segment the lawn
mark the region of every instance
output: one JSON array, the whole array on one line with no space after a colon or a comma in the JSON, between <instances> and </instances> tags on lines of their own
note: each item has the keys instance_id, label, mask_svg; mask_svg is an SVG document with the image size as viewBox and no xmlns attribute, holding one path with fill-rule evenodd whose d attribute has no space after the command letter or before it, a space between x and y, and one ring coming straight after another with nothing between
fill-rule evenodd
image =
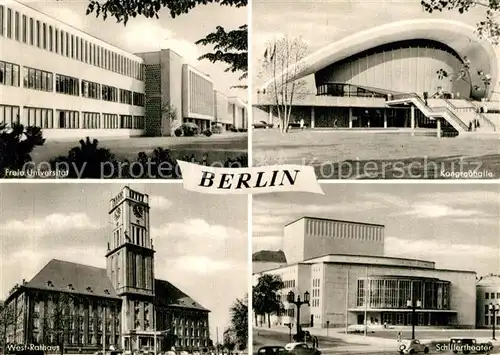
<instances>
[{"instance_id":1,"label":"lawn","mask_svg":"<svg viewBox=\"0 0 500 355\"><path fill-rule=\"evenodd\" d=\"M99 147L108 148L121 160L125 159L135 161L139 152L151 153L156 148L160 147L171 150L174 157L177 158L194 155L197 160L201 162L203 155L207 156L209 163L214 162L224 161L228 158L234 158L247 153L248 135L241 133L227 133L208 137L203 136L191 137L138 137L108 140L99 140ZM48 141L42 146L36 147L32 154L33 161L37 165L42 162L46 162L57 156L66 155L71 148L79 145L78 141Z\"/></svg>"},{"instance_id":2,"label":"lawn","mask_svg":"<svg viewBox=\"0 0 500 355\"><path fill-rule=\"evenodd\" d=\"M413 179L432 178L439 179L462 178L500 178L500 139L450 138L440 138L425 136L417 136L413 137L408 134L363 132L355 131L303 131L297 130L284 134L276 130L254 130L253 135L253 153L254 165L297 164L314 166L318 179L395 179L400 178Z\"/></svg>"}]
</instances>

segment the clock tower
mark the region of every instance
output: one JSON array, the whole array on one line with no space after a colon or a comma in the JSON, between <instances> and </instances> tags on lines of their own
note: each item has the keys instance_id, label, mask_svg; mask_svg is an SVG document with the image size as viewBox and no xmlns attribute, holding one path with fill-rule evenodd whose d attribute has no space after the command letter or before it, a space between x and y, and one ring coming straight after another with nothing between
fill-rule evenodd
<instances>
[{"instance_id":1,"label":"clock tower","mask_svg":"<svg viewBox=\"0 0 500 355\"><path fill-rule=\"evenodd\" d=\"M123 341L122 346L125 350L143 349L149 347L153 336L154 322L154 251L150 232L149 199L148 195L137 192L125 186L117 196L111 199L109 212L112 228L108 238L107 263L107 274L117 293L122 299L122 310L121 333Z\"/></svg>"}]
</instances>

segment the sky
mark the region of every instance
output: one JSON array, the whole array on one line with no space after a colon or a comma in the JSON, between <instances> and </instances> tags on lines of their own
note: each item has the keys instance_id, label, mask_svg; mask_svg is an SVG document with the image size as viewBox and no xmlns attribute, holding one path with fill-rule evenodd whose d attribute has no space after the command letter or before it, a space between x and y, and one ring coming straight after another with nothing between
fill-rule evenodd
<instances>
[{"instance_id":1,"label":"sky","mask_svg":"<svg viewBox=\"0 0 500 355\"><path fill-rule=\"evenodd\" d=\"M212 340L216 341L216 326L219 330L219 340L225 327L229 325L229 309L232 303L246 294L248 273L247 196L222 196L202 195L184 190L182 184L152 184L130 184L130 188L149 195L151 208L150 216L152 237L155 249L155 277L171 282L202 305L212 311L209 316ZM1 183L0 191L0 299L5 299L10 289L23 279L30 280L52 258L99 267L106 267L105 255L108 235L111 226L108 214L109 200L117 194L124 185L113 183L86 184L82 183L32 184L18 184Z\"/></svg>"},{"instance_id":2,"label":"sky","mask_svg":"<svg viewBox=\"0 0 500 355\"><path fill-rule=\"evenodd\" d=\"M253 252L260 250L282 250L283 226L303 216L328 218L385 225L385 255L389 256L428 260L435 262L437 268L475 271L479 276L498 272L500 268L500 185L417 183L419 184L349 184L321 184L325 195L319 195L303 193L285 193L254 196L253 203L252 240Z\"/></svg>"},{"instance_id":3,"label":"sky","mask_svg":"<svg viewBox=\"0 0 500 355\"><path fill-rule=\"evenodd\" d=\"M88 1L82 0L36 0L20 0L35 9L64 22L107 42L132 53L137 53L170 48L182 56L191 64L204 73L210 75L216 89L230 96L239 96L246 100L247 96L246 91L239 89L231 89L231 86L243 84L238 79L241 74L225 73L226 65L219 63L212 63L207 60L200 61L196 59L203 54L212 50L213 48L195 45L195 42L215 30L218 25L223 26L226 30L235 29L240 26L247 23L247 8L237 8L222 6L216 4L200 5L189 12L173 19L167 9L162 9L159 13L159 19L148 19L141 17L131 18L125 28L123 23L117 23L115 19L110 17L104 22L101 17L96 18L94 14L86 15Z\"/></svg>"},{"instance_id":4,"label":"sky","mask_svg":"<svg viewBox=\"0 0 500 355\"><path fill-rule=\"evenodd\" d=\"M401 20L420 19L446 19L458 21L474 26L484 17L484 8L475 8L462 15L455 10L434 13L430 14L423 11L420 5L420 0L253 0L252 29L251 38L253 85L259 85L265 82L259 71L267 47L266 43L275 38L287 35L293 38L301 38L307 45L307 54L310 54L349 35L377 26ZM309 86L315 87L310 82L313 78L308 78Z\"/></svg>"}]
</instances>

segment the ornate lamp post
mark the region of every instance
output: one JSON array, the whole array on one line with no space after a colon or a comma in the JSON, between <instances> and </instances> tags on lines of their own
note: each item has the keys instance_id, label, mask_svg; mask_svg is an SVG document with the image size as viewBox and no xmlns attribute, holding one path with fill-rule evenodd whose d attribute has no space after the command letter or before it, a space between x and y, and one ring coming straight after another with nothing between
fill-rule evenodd
<instances>
[{"instance_id":1,"label":"ornate lamp post","mask_svg":"<svg viewBox=\"0 0 500 355\"><path fill-rule=\"evenodd\" d=\"M411 321L412 325L412 340L415 339L415 322L416 324L415 317L417 307L418 309L422 308L422 301L418 300L414 300L413 298L408 300L407 301L407 308L410 308L412 311Z\"/></svg>"},{"instance_id":2,"label":"ornate lamp post","mask_svg":"<svg viewBox=\"0 0 500 355\"><path fill-rule=\"evenodd\" d=\"M496 304L490 303L488 308L492 317L492 340L496 340L495 335L496 313L497 314L500 310L500 304Z\"/></svg>"},{"instance_id":3,"label":"ornate lamp post","mask_svg":"<svg viewBox=\"0 0 500 355\"><path fill-rule=\"evenodd\" d=\"M288 303L293 304L295 304L297 308L297 322L296 327L297 335L299 335L301 330L300 327L300 307L304 304L310 305L309 302L309 292L306 291L304 294L304 299L302 302L299 294L297 297L297 299L295 299L295 295L293 291L289 291L287 298Z\"/></svg>"}]
</instances>

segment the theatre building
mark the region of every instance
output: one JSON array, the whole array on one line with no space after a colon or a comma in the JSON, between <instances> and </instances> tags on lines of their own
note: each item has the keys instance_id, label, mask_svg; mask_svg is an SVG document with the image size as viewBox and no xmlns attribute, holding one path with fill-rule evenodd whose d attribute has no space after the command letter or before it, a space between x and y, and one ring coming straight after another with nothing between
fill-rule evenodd
<instances>
[{"instance_id":1,"label":"theatre building","mask_svg":"<svg viewBox=\"0 0 500 355\"><path fill-rule=\"evenodd\" d=\"M167 104L175 107L177 120L195 123L206 130L214 120L214 86L210 78L185 62L183 58L171 50L163 50L150 53L132 54L14 0L5 0L0 5L0 100L0 122L10 126L16 123L42 128L44 137L58 139L80 139L86 136L95 137L165 136L171 135L171 119L165 115Z\"/></svg>"},{"instance_id":2,"label":"theatre building","mask_svg":"<svg viewBox=\"0 0 500 355\"><path fill-rule=\"evenodd\" d=\"M254 274L254 283L263 274L279 275L282 279L284 286L281 292L281 297L286 311L272 320L275 324L296 323L296 306L287 302L287 296L290 291L302 297L307 291L310 296L310 306L301 306L300 325L322 328L328 326L341 326L365 323L366 313L366 324L411 325L411 304L416 305L416 324L424 326L449 326L469 328L475 327L476 311L476 301L475 272L469 271L437 269L434 262L421 260L384 256L384 225L373 224L308 217L304 217L284 226L284 252L286 256L287 265L266 270Z\"/></svg>"},{"instance_id":3,"label":"theatre building","mask_svg":"<svg viewBox=\"0 0 500 355\"><path fill-rule=\"evenodd\" d=\"M489 328L493 326L497 327L500 326L500 312L494 312L495 308L500 308L500 275L491 274L487 276L480 278L476 285L477 295L477 328Z\"/></svg>"},{"instance_id":4,"label":"theatre building","mask_svg":"<svg viewBox=\"0 0 500 355\"><path fill-rule=\"evenodd\" d=\"M277 110L273 93L274 82L281 82L282 77L289 81L298 80L309 80L312 88L296 93L293 102L291 122L303 120L309 128L364 129L376 129L380 131L410 131L417 134L450 136L498 133L500 129L500 110L483 110L489 99L498 100L499 84L498 54L490 43L478 37L473 27L455 21L419 19L393 22L352 34L306 57L288 72L280 73L253 93L254 114L259 116L256 120L265 120L276 125ZM469 123L475 119L481 123L479 128L469 133ZM440 70L448 75L439 75Z\"/></svg>"},{"instance_id":5,"label":"theatre building","mask_svg":"<svg viewBox=\"0 0 500 355\"><path fill-rule=\"evenodd\" d=\"M23 344L64 345L65 352L93 352L112 347L126 351L153 350L156 336L157 351L165 351L176 345L177 349L199 350L211 345L209 334L209 311L168 281L156 279L154 273L154 246L150 235L149 206L148 196L125 187L110 203L109 214L110 222L113 227L108 236L106 254L107 268L102 268L52 259L29 281L24 280L13 288L4 305L6 314L6 340L8 344Z\"/></svg>"}]
</instances>

